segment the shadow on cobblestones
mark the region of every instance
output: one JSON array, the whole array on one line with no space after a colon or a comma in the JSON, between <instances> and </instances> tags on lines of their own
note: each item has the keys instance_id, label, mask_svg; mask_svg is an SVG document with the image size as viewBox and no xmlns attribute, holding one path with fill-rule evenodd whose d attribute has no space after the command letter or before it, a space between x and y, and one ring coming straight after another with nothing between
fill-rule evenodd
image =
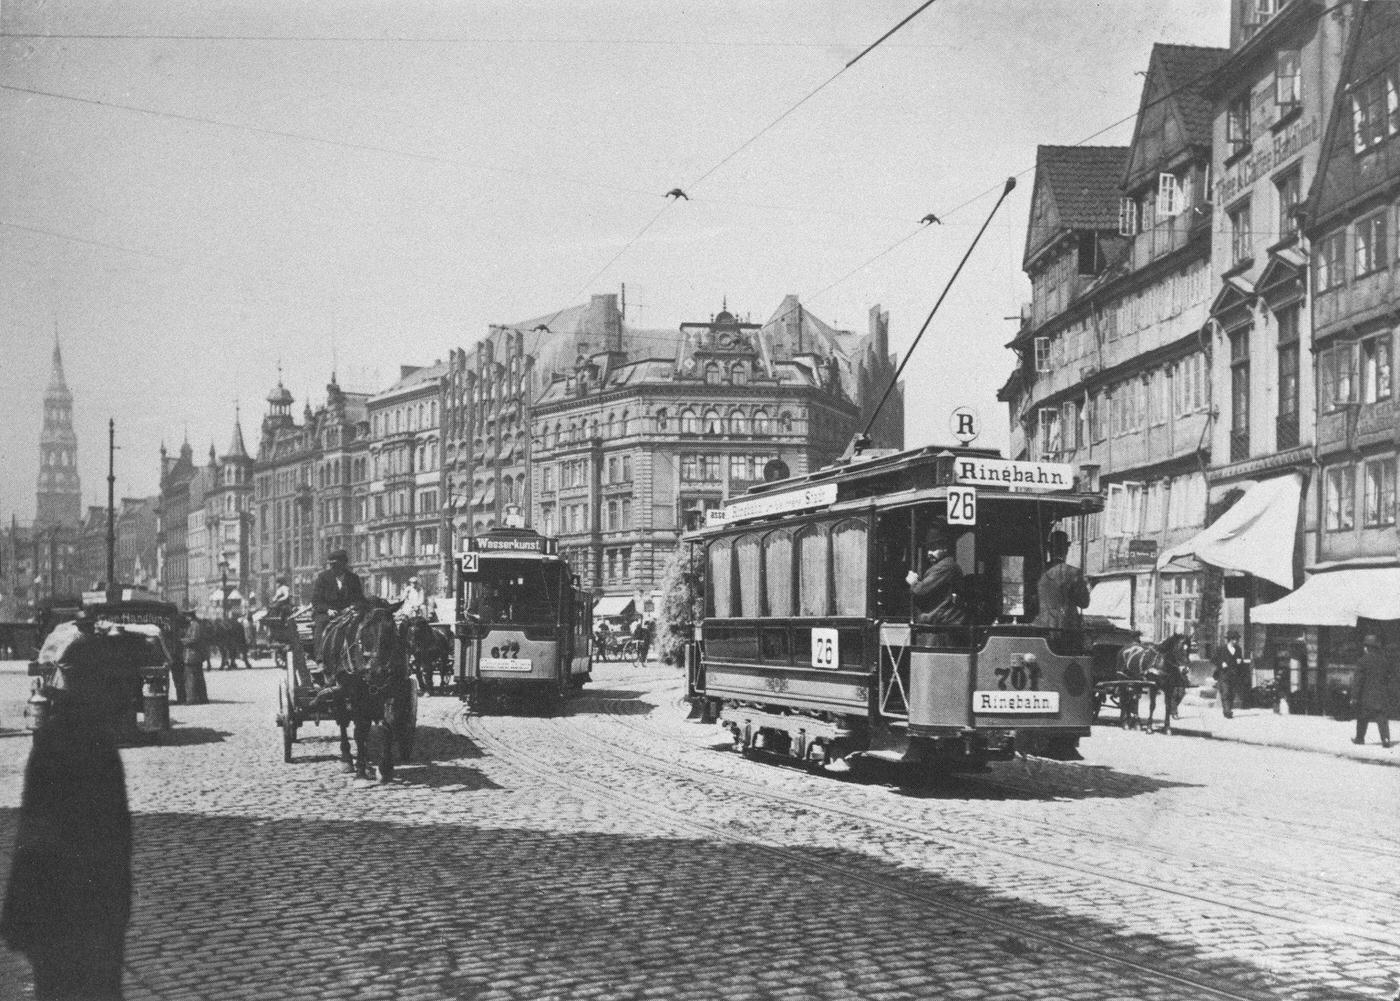
<instances>
[{"instance_id":1,"label":"shadow on cobblestones","mask_svg":"<svg viewBox=\"0 0 1400 1001\"><path fill-rule=\"evenodd\" d=\"M166 746L189 746L201 744L220 743L225 742L233 736L230 732L204 727L176 725L170 730L165 732L161 735L159 743Z\"/></svg>"},{"instance_id":2,"label":"shadow on cobblestones","mask_svg":"<svg viewBox=\"0 0 1400 1001\"><path fill-rule=\"evenodd\" d=\"M588 688L581 697L569 703L569 715L592 714L605 711L609 715L646 715L656 711L657 705L642 700L645 693L638 691L616 690ZM604 710L598 708L595 704L601 701L612 703Z\"/></svg>"},{"instance_id":3,"label":"shadow on cobblestones","mask_svg":"<svg viewBox=\"0 0 1400 1001\"><path fill-rule=\"evenodd\" d=\"M887 860L842 849L794 848L780 855L749 844L437 823L220 817L161 813L136 817L136 900L128 947L127 999L324 999L349 997L542 1001L551 998L817 999L1052 998L1197 1001L1206 983L1256 998L1349 1001L1379 987L1325 974L1329 950L1345 950L1359 969L1369 960L1358 949L1304 934L1259 948L1254 963L1209 944L1207 954L1182 932L1178 914L1162 914L1158 934L1085 917L1085 906L1048 907L940 875L930 859ZM0 811L0 871L7 873L16 811ZM1189 982L1163 979L1157 970L1171 970ZM15 965L0 949L0 972ZM1100 954L1070 951L1070 942Z\"/></svg>"},{"instance_id":4,"label":"shadow on cobblestones","mask_svg":"<svg viewBox=\"0 0 1400 1001\"><path fill-rule=\"evenodd\" d=\"M1105 766L1085 766L1042 759L1027 759L994 764L982 773L928 773L904 780L900 787L901 794L917 798L955 798L961 800L996 801L1031 801L1053 799L1105 799L1130 798L1175 788L1200 788L1199 784L1173 781L1137 774L1116 771Z\"/></svg>"},{"instance_id":5,"label":"shadow on cobblestones","mask_svg":"<svg viewBox=\"0 0 1400 1001\"><path fill-rule=\"evenodd\" d=\"M484 789L497 790L504 788L475 767L456 765L440 765L429 762L397 766L394 774L396 783L455 792L479 791Z\"/></svg>"}]
</instances>

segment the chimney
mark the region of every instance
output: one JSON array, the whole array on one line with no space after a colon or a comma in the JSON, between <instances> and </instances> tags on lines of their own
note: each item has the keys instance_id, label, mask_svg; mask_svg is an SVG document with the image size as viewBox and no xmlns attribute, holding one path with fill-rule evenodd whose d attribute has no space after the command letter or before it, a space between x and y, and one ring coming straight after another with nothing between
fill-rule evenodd
<instances>
[{"instance_id":1,"label":"chimney","mask_svg":"<svg viewBox=\"0 0 1400 1001\"><path fill-rule=\"evenodd\" d=\"M615 293L593 294L589 312L603 338L603 350L610 352L619 352L623 351L622 336L622 318L619 306L619 296Z\"/></svg>"}]
</instances>

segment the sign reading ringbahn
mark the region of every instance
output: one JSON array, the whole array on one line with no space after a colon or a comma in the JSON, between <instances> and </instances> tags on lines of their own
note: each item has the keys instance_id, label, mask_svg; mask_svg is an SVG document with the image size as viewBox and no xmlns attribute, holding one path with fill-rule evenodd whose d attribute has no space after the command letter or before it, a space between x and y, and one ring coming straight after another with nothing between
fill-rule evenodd
<instances>
[{"instance_id":1,"label":"sign reading ringbahn","mask_svg":"<svg viewBox=\"0 0 1400 1001\"><path fill-rule=\"evenodd\" d=\"M1061 463L1030 462L980 458L960 457L954 460L954 472L958 483L979 486L1000 486L1049 491L1063 491L1073 489L1075 481L1075 469L1073 465Z\"/></svg>"},{"instance_id":2,"label":"sign reading ringbahn","mask_svg":"<svg viewBox=\"0 0 1400 1001\"><path fill-rule=\"evenodd\" d=\"M973 691L973 712L980 714L1005 715L1014 714L1041 715L1059 713L1059 691L1026 691L1022 692L1008 691Z\"/></svg>"}]
</instances>

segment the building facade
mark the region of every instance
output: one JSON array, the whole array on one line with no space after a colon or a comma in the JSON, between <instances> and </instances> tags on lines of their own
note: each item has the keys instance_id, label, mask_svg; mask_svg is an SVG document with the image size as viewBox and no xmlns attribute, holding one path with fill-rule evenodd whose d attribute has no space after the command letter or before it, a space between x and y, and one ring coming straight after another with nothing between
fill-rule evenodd
<instances>
[{"instance_id":1,"label":"building facade","mask_svg":"<svg viewBox=\"0 0 1400 1001\"><path fill-rule=\"evenodd\" d=\"M355 556L369 567L366 591L390 599L398 597L410 578L416 576L428 597L439 595L443 553L440 544L443 501L442 472L444 449L440 420L447 364L439 361L427 367L402 366L399 380L389 389L368 399L367 406L369 426L368 453L369 475L367 531L356 537L355 544L366 551ZM343 512L347 520L354 514L348 504Z\"/></svg>"},{"instance_id":2,"label":"building facade","mask_svg":"<svg viewBox=\"0 0 1400 1001\"><path fill-rule=\"evenodd\" d=\"M332 550L343 549L349 554L352 568L364 578L368 570L368 515L369 475L367 444L370 432L367 417L368 394L343 391L332 374L324 405L314 411L307 402L299 425L292 414L293 396L280 382L267 396L268 410L262 422L257 456L252 466L253 492L252 503L253 521L248 588L255 603L265 608L275 590L279 576L287 579L297 602L309 601L313 582Z\"/></svg>"},{"instance_id":3,"label":"building facade","mask_svg":"<svg viewBox=\"0 0 1400 1001\"><path fill-rule=\"evenodd\" d=\"M1299 209L1313 183L1356 4L1328 8L1319 3L1294 0L1270 5L1232 5L1231 52L1208 83L1214 106L1211 196L1217 220L1211 252L1215 282L1207 332L1210 342L1213 412L1206 534L1191 547L1211 570L1203 598L1215 624L1214 639L1239 629L1261 679L1274 668L1265 630L1253 628L1252 609L1287 594L1301 579L1307 552L1316 549L1318 480L1314 459L1316 404L1312 295L1316 290L1307 273L1322 247L1305 241Z\"/></svg>"},{"instance_id":4,"label":"building facade","mask_svg":"<svg viewBox=\"0 0 1400 1001\"><path fill-rule=\"evenodd\" d=\"M1397 449L1400 433L1393 365L1398 318L1396 277L1400 206L1400 9L1384 4L1360 4L1336 78L1340 85L1322 97L1332 100L1302 221L1301 242L1311 249L1310 349L1314 403L1312 485L1301 520L1311 529L1303 538L1301 561L1308 576L1294 592L1275 603L1255 608L1255 620L1265 626L1263 649L1277 655L1298 645L1308 656L1292 658L1289 686L1293 707L1328 712L1336 698L1335 688L1349 684L1365 633L1379 633L1392 651L1400 644L1400 541L1396 532Z\"/></svg>"},{"instance_id":5,"label":"building facade","mask_svg":"<svg viewBox=\"0 0 1400 1001\"><path fill-rule=\"evenodd\" d=\"M555 537L586 585L602 598L598 608L605 614L645 613L682 531L702 525L707 513L762 479L805 473L838 457L861 426L861 401L870 402L867 378L849 359L868 357L854 336L825 325L790 296L766 325L742 321L725 309L706 322L682 323L671 353L638 357L615 341L591 356L579 358L572 372L555 374L534 405L531 440L530 514L537 530ZM887 360L886 316L872 311L879 357ZM886 423L880 433L900 435L890 446L902 447L902 433Z\"/></svg>"},{"instance_id":6,"label":"building facade","mask_svg":"<svg viewBox=\"0 0 1400 1001\"><path fill-rule=\"evenodd\" d=\"M1211 208L1207 183L1211 146L1211 109L1199 82L1224 60L1225 50L1157 44L1148 65L1132 145L1126 148L1041 147L1025 258L1034 298L1014 345L1021 363L1003 391L1027 457L1094 467L1107 497L1105 512L1068 527L1094 591L1090 611L1155 641L1173 633L1196 634L1200 622L1201 566L1189 557L1157 567L1159 553L1199 532L1205 520L1205 470L1209 463L1209 362L1201 333L1210 299Z\"/></svg>"}]
</instances>

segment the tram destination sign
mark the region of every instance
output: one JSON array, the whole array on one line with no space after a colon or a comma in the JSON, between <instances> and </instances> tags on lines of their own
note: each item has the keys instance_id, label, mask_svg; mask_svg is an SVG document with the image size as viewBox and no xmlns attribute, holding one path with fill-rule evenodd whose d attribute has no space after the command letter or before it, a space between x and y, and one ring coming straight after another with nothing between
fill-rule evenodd
<instances>
[{"instance_id":1,"label":"tram destination sign","mask_svg":"<svg viewBox=\"0 0 1400 1001\"><path fill-rule=\"evenodd\" d=\"M555 552L556 540L550 538L528 537L517 537L495 538L483 536L477 536L466 539L467 550L485 553L519 553L524 552L550 555Z\"/></svg>"},{"instance_id":2,"label":"tram destination sign","mask_svg":"<svg viewBox=\"0 0 1400 1001\"><path fill-rule=\"evenodd\" d=\"M837 500L837 484L833 482L815 485L800 489L744 498L730 503L724 509L728 521L782 514L801 510L828 506Z\"/></svg>"},{"instance_id":3,"label":"tram destination sign","mask_svg":"<svg viewBox=\"0 0 1400 1001\"><path fill-rule=\"evenodd\" d=\"M997 486L1028 490L1071 490L1075 481L1075 468L1072 464L958 457L954 461L954 472L957 483L978 486Z\"/></svg>"}]
</instances>

